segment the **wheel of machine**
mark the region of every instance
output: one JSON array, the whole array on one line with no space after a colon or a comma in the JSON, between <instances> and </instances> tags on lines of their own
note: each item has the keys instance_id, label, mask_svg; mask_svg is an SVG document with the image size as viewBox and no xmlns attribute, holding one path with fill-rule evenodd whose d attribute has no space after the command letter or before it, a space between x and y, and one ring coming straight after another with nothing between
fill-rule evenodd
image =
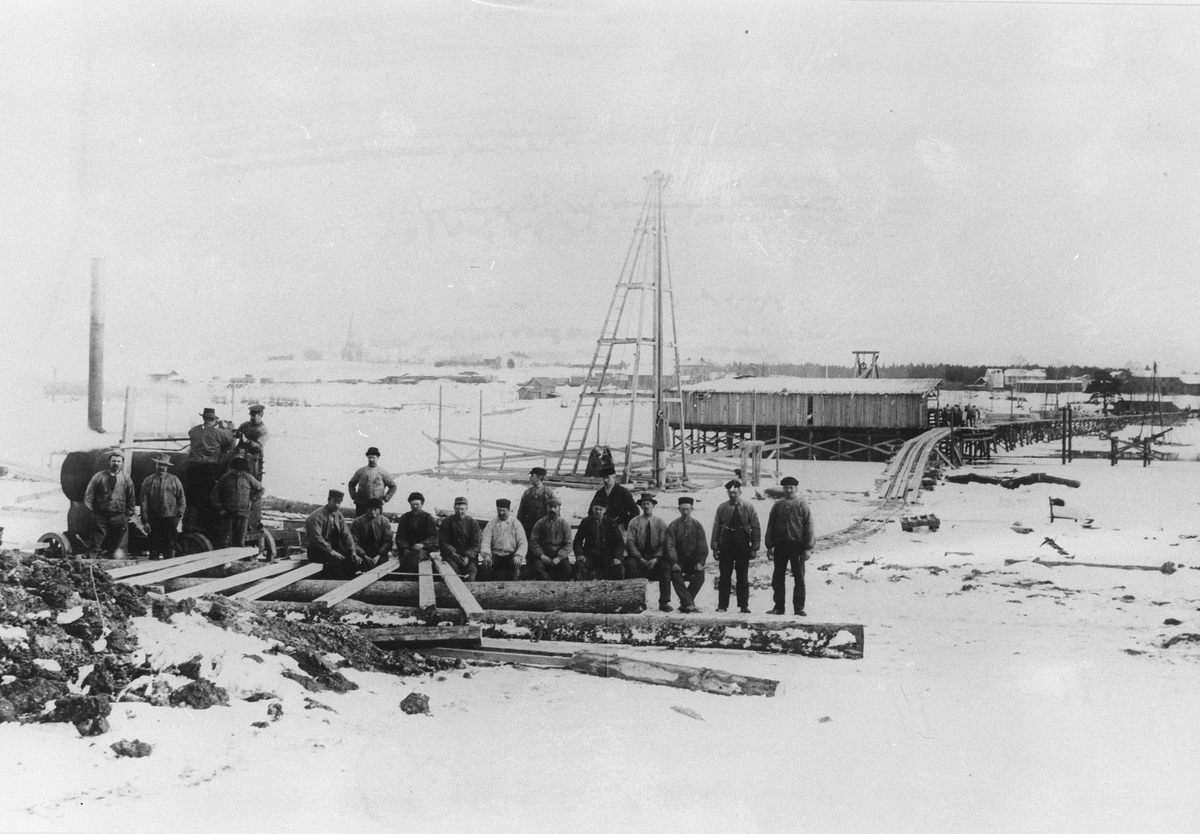
<instances>
[{"instance_id":1,"label":"wheel of machine","mask_svg":"<svg viewBox=\"0 0 1200 834\"><path fill-rule=\"evenodd\" d=\"M277 548L275 540L270 530L263 527L260 532L259 547L260 556L266 561L273 562L277 559Z\"/></svg>"},{"instance_id":2,"label":"wheel of machine","mask_svg":"<svg viewBox=\"0 0 1200 834\"><path fill-rule=\"evenodd\" d=\"M187 532L178 537L175 548L176 556L185 556L213 550L212 544L208 537L203 534L196 532Z\"/></svg>"},{"instance_id":3,"label":"wheel of machine","mask_svg":"<svg viewBox=\"0 0 1200 834\"><path fill-rule=\"evenodd\" d=\"M40 555L47 558L64 558L72 555L72 549L66 538L60 534L51 532L44 534L37 540L39 544L45 544L46 546L40 550Z\"/></svg>"}]
</instances>

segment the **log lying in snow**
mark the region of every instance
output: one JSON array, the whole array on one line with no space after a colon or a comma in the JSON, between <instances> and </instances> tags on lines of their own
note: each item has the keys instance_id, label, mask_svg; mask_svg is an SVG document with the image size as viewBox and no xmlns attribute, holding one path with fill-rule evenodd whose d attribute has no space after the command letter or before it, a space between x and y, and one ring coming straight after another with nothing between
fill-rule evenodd
<instances>
[{"instance_id":1,"label":"log lying in snow","mask_svg":"<svg viewBox=\"0 0 1200 834\"><path fill-rule=\"evenodd\" d=\"M487 610L475 622L482 627L482 637L493 639L510 638L603 644L648 645L688 648L726 648L830 658L861 659L864 651L864 630L862 624L825 624L809 622L775 620L767 622L654 614L613 616L604 614ZM334 617L360 626L414 624L423 622L464 624L468 621L460 609L438 608L432 616L424 615L417 609L375 606L349 601L328 610ZM308 605L285 602L263 602L264 607L284 612L308 612Z\"/></svg>"},{"instance_id":2,"label":"log lying in snow","mask_svg":"<svg viewBox=\"0 0 1200 834\"><path fill-rule=\"evenodd\" d=\"M1154 571L1169 575L1175 573L1177 569L1175 563L1168 561L1159 566L1108 564L1071 561L1054 561L1035 558L1032 563L1047 566L1082 566L1106 568L1129 570L1135 570Z\"/></svg>"},{"instance_id":3,"label":"log lying in snow","mask_svg":"<svg viewBox=\"0 0 1200 834\"><path fill-rule=\"evenodd\" d=\"M392 649L409 649L428 646L474 648L481 646L481 628L475 624L465 626L401 626L359 629L359 633L373 643L382 647Z\"/></svg>"},{"instance_id":4,"label":"log lying in snow","mask_svg":"<svg viewBox=\"0 0 1200 834\"><path fill-rule=\"evenodd\" d=\"M477 582L466 585L482 608L489 610L539 612L562 611L602 614L636 613L645 610L647 582L641 579L619 581L553 582ZM419 604L418 582L378 581L353 595L352 599L374 605L415 606ZM296 582L269 595L272 601L311 602L339 587L341 583L335 580L304 579ZM443 608L457 607L458 603L448 587L439 582L435 586L436 604ZM174 591L189 587L191 583L208 580L179 579L165 583L166 591Z\"/></svg>"},{"instance_id":5,"label":"log lying in snow","mask_svg":"<svg viewBox=\"0 0 1200 834\"><path fill-rule=\"evenodd\" d=\"M773 698L780 686L779 681L744 676L719 670L670 664L633 658L587 652L577 652L572 657L569 668L581 673L602 677L608 677L725 695L760 695Z\"/></svg>"}]
</instances>

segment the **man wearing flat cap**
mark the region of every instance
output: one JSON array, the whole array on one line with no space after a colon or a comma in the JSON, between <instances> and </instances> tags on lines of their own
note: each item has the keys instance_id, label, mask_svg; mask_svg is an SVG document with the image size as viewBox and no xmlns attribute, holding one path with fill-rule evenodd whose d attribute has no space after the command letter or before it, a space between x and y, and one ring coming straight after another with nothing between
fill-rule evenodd
<instances>
[{"instance_id":1,"label":"man wearing flat cap","mask_svg":"<svg viewBox=\"0 0 1200 834\"><path fill-rule=\"evenodd\" d=\"M368 569L377 566L388 558L394 543L394 535L391 522L383 514L383 502L379 497L366 500L366 512L356 517L350 525L350 532L354 545L354 551L359 563Z\"/></svg>"},{"instance_id":2,"label":"man wearing flat cap","mask_svg":"<svg viewBox=\"0 0 1200 834\"><path fill-rule=\"evenodd\" d=\"M268 430L263 420L264 406L260 404L254 404L249 407L249 420L240 424L234 433L238 440L238 448L243 452L248 463L248 472L261 482L263 475L263 460L265 445L268 435Z\"/></svg>"},{"instance_id":3,"label":"man wearing flat cap","mask_svg":"<svg viewBox=\"0 0 1200 834\"><path fill-rule=\"evenodd\" d=\"M232 433L219 425L215 409L210 407L202 412L202 423L189 429L189 447L185 488L191 525L196 525L209 504L210 496L220 472L224 457L234 449L236 441Z\"/></svg>"},{"instance_id":4,"label":"man wearing flat cap","mask_svg":"<svg viewBox=\"0 0 1200 834\"><path fill-rule=\"evenodd\" d=\"M623 530L611 519L606 516L607 502L603 497L594 497L588 515L581 523L574 537L573 549L578 561L577 572L581 579L604 580L620 580L625 578L624 563L625 540Z\"/></svg>"},{"instance_id":5,"label":"man wearing flat cap","mask_svg":"<svg viewBox=\"0 0 1200 834\"><path fill-rule=\"evenodd\" d=\"M774 608L767 613L785 615L785 605L787 568L791 567L794 582L793 597L793 610L796 616L805 616L806 591L804 573L805 563L809 558L815 543L815 537L810 509L804 500L798 497L798 480L788 475L779 482L784 490L784 497L776 502L770 512L764 539L768 557L773 558L774 566L773 578Z\"/></svg>"},{"instance_id":6,"label":"man wearing flat cap","mask_svg":"<svg viewBox=\"0 0 1200 834\"><path fill-rule=\"evenodd\" d=\"M244 546L245 539L253 504L261 499L264 492L263 486L248 470L248 460L238 455L229 462L229 469L217 480L210 495L210 504L220 517L216 544L218 548Z\"/></svg>"},{"instance_id":7,"label":"man wearing flat cap","mask_svg":"<svg viewBox=\"0 0 1200 834\"><path fill-rule=\"evenodd\" d=\"M529 474L530 486L523 493L517 510L517 519L524 529L527 539L532 536L532 530L537 521L546 515L548 502L556 496L553 490L544 484L543 480L547 473L543 467L536 466L531 469Z\"/></svg>"},{"instance_id":8,"label":"man wearing flat cap","mask_svg":"<svg viewBox=\"0 0 1200 834\"><path fill-rule=\"evenodd\" d=\"M523 527L510 513L512 504L508 498L496 499L496 518L491 519L483 530L479 558L479 579L500 581L513 581L518 579L523 568L528 550L528 541Z\"/></svg>"},{"instance_id":9,"label":"man wearing flat cap","mask_svg":"<svg viewBox=\"0 0 1200 834\"><path fill-rule=\"evenodd\" d=\"M178 477L167 471L172 462L165 453L153 459L156 471L143 480L140 491L140 513L143 524L148 530L150 558L172 558L175 554L175 543L178 527L186 509L186 500L183 486Z\"/></svg>"},{"instance_id":10,"label":"man wearing flat cap","mask_svg":"<svg viewBox=\"0 0 1200 834\"><path fill-rule=\"evenodd\" d=\"M710 545L719 567L718 596L718 612L727 611L731 589L731 579L736 571L736 594L740 613L750 613L748 605L749 588L748 575L749 562L756 557L761 543L761 532L760 523L755 508L740 499L742 485L740 480L732 479L725 484L729 500L718 507L715 518Z\"/></svg>"},{"instance_id":11,"label":"man wearing flat cap","mask_svg":"<svg viewBox=\"0 0 1200 834\"><path fill-rule=\"evenodd\" d=\"M325 565L321 578L342 580L352 578L357 572L357 560L355 556L354 543L344 516L339 509L344 496L342 490L330 489L326 504L312 512L306 519L307 558Z\"/></svg>"},{"instance_id":12,"label":"man wearing flat cap","mask_svg":"<svg viewBox=\"0 0 1200 834\"><path fill-rule=\"evenodd\" d=\"M400 569L408 573L417 573L418 563L430 559L430 553L438 549L439 530L437 522L434 516L423 509L425 498L420 492L413 492L408 497L410 511L403 514L397 521L395 539L395 549L400 558Z\"/></svg>"},{"instance_id":13,"label":"man wearing flat cap","mask_svg":"<svg viewBox=\"0 0 1200 834\"><path fill-rule=\"evenodd\" d=\"M617 477L615 468L611 463L602 468L601 473L604 482L595 494L594 499L603 498L606 504L606 517L615 523L625 532L629 523L639 515L639 508L630 491L621 484L617 483Z\"/></svg>"},{"instance_id":14,"label":"man wearing flat cap","mask_svg":"<svg viewBox=\"0 0 1200 834\"><path fill-rule=\"evenodd\" d=\"M99 550L110 559L127 549L129 523L137 509L133 482L123 470L124 454L115 448L108 456L108 469L93 474L86 488L84 502L92 517L91 547Z\"/></svg>"},{"instance_id":15,"label":"man wearing flat cap","mask_svg":"<svg viewBox=\"0 0 1200 834\"><path fill-rule=\"evenodd\" d=\"M573 547L573 534L569 523L561 515L561 502L556 496L547 502L547 514L535 523L529 545L530 558L524 578L528 580L545 581L566 581L578 577L577 561Z\"/></svg>"},{"instance_id":16,"label":"man wearing flat cap","mask_svg":"<svg viewBox=\"0 0 1200 834\"><path fill-rule=\"evenodd\" d=\"M645 578L659 583L659 610L666 612L674 610L670 603L672 584L679 598L682 612L691 612L695 607L682 578L681 569L677 562L668 559L665 546L666 542L667 524L653 513L658 501L651 493L645 492L637 499L641 514L631 521L625 536L626 556L624 563L626 578Z\"/></svg>"},{"instance_id":17,"label":"man wearing flat cap","mask_svg":"<svg viewBox=\"0 0 1200 834\"><path fill-rule=\"evenodd\" d=\"M468 583L476 580L481 542L481 533L479 525L468 511L468 500L464 497L455 497L453 514L443 519L439 528L439 551L444 562L452 567Z\"/></svg>"},{"instance_id":18,"label":"man wearing flat cap","mask_svg":"<svg viewBox=\"0 0 1200 834\"><path fill-rule=\"evenodd\" d=\"M704 566L709 554L707 535L701 523L693 518L694 498L683 496L678 499L679 518L672 521L667 527L665 547L668 560L679 566L681 579L686 583L688 594L693 599L692 609L696 611L694 601L704 583Z\"/></svg>"},{"instance_id":19,"label":"man wearing flat cap","mask_svg":"<svg viewBox=\"0 0 1200 834\"><path fill-rule=\"evenodd\" d=\"M384 505L396 494L397 486L389 472L378 465L380 450L373 446L366 450L367 464L356 471L349 481L349 493L355 504L356 517L366 513L367 503L370 499L379 498Z\"/></svg>"}]
</instances>

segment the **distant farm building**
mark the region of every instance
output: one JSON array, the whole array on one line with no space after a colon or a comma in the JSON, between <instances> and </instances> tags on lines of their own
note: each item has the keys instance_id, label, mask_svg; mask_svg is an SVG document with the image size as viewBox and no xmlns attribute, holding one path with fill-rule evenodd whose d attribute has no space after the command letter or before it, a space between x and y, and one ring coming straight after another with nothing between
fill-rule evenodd
<instances>
[{"instance_id":1,"label":"distant farm building","mask_svg":"<svg viewBox=\"0 0 1200 834\"><path fill-rule=\"evenodd\" d=\"M697 453L729 448L742 440L785 440L784 457L819 459L886 460L903 442L927 430L931 398L936 397L942 381L935 379L753 377L737 379L728 378L684 386L681 403L666 403L667 420L676 442Z\"/></svg>"},{"instance_id":2,"label":"distant farm building","mask_svg":"<svg viewBox=\"0 0 1200 834\"><path fill-rule=\"evenodd\" d=\"M559 396L556 389L567 384L567 379L545 377L534 377L518 388L518 400L534 400L554 398Z\"/></svg>"},{"instance_id":3,"label":"distant farm building","mask_svg":"<svg viewBox=\"0 0 1200 834\"><path fill-rule=\"evenodd\" d=\"M184 383L185 379L179 374L173 370L165 373L150 373L148 376L151 383Z\"/></svg>"}]
</instances>

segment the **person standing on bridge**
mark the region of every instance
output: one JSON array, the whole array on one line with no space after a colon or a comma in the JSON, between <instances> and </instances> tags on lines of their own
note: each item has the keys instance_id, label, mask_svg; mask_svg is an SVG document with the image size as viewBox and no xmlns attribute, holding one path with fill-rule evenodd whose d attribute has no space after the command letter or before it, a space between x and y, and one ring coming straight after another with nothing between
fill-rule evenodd
<instances>
[{"instance_id":1,"label":"person standing on bridge","mask_svg":"<svg viewBox=\"0 0 1200 834\"><path fill-rule=\"evenodd\" d=\"M790 565L794 581L793 609L796 616L805 616L806 591L804 571L806 562L810 557L815 541L811 512L805 501L798 497L798 480L789 476L780 481L786 496L776 502L770 512L764 540L768 556L774 559L773 587L775 607L767 613L777 615L784 614L787 569Z\"/></svg>"}]
</instances>

